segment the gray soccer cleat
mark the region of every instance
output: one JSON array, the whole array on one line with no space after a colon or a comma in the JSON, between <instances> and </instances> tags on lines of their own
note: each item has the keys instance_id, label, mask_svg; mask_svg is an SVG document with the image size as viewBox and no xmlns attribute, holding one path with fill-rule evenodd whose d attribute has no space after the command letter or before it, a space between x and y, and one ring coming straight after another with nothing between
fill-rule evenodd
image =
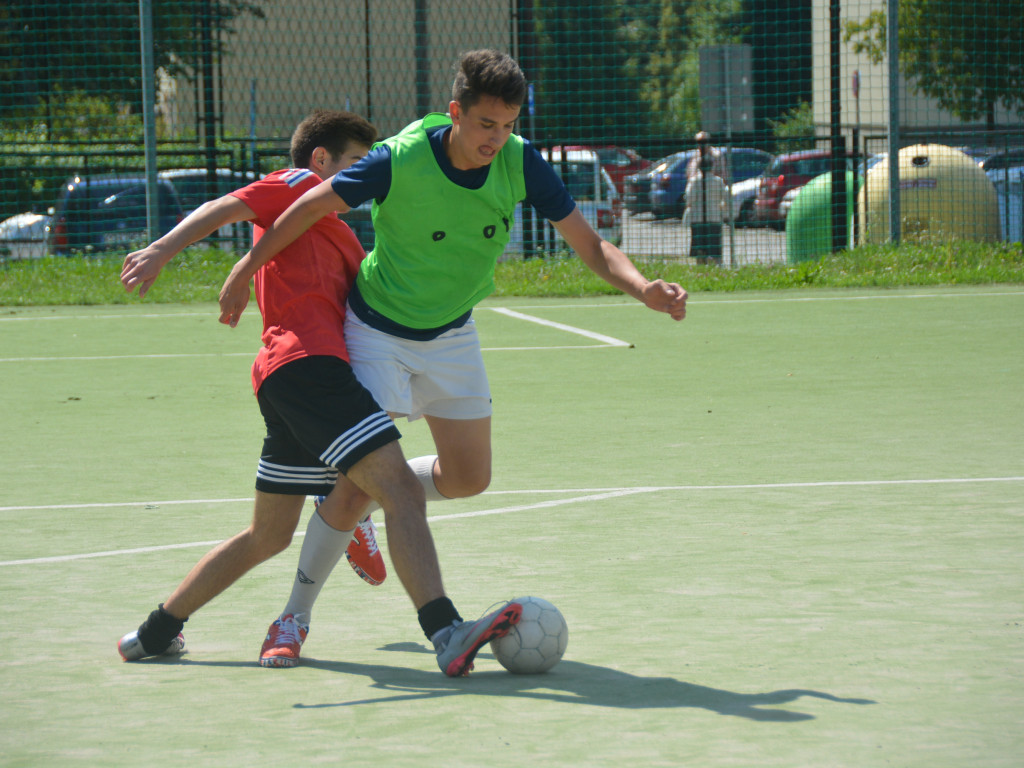
<instances>
[{"instance_id":1,"label":"gray soccer cleat","mask_svg":"<svg viewBox=\"0 0 1024 768\"><path fill-rule=\"evenodd\" d=\"M515 624L519 623L522 613L522 605L511 601L475 622L462 622L455 625L444 646L438 649L437 658L440 669L448 676L455 677L468 675L474 666L473 661L478 651L486 644L507 634Z\"/></svg>"}]
</instances>

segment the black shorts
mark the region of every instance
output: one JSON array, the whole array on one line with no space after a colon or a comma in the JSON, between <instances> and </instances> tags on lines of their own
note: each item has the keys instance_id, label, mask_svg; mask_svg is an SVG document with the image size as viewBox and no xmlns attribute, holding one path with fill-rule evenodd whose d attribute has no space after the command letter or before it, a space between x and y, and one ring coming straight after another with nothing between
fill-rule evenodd
<instances>
[{"instance_id":1,"label":"black shorts","mask_svg":"<svg viewBox=\"0 0 1024 768\"><path fill-rule=\"evenodd\" d=\"M327 495L336 483L338 472L347 473L352 466L371 452L401 437L399 430L369 392L359 383L347 361L331 356L312 356L287 363L267 377L256 395L266 424L267 432L257 472L256 489L263 492L296 495Z\"/></svg>"}]
</instances>

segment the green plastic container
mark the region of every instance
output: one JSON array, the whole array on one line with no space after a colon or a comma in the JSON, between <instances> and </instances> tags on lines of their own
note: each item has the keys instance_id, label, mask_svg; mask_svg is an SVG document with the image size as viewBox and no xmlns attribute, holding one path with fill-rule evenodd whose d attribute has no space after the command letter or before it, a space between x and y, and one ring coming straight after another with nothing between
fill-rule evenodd
<instances>
[{"instance_id":1,"label":"green plastic container","mask_svg":"<svg viewBox=\"0 0 1024 768\"><path fill-rule=\"evenodd\" d=\"M786 218L786 232L787 262L791 264L815 259L832 252L831 191L832 176L830 172L816 177L803 187L794 199ZM847 230L852 232L852 219L859 180L852 171L846 171L847 195Z\"/></svg>"}]
</instances>

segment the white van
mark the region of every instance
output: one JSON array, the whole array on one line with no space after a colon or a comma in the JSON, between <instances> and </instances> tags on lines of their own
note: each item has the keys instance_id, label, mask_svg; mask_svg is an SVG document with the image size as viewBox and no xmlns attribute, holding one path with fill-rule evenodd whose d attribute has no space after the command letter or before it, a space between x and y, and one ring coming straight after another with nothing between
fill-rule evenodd
<instances>
[{"instance_id":1,"label":"white van","mask_svg":"<svg viewBox=\"0 0 1024 768\"><path fill-rule=\"evenodd\" d=\"M608 172L602 167L598 153L588 150L559 150L551 151L542 149L541 153L561 177L584 217L601 237L616 245L620 245L622 238L622 214L621 199ZM540 218L534 213L533 236L528 239L533 241L535 250L549 253L568 248L550 223ZM505 251L504 257L522 257L524 249L524 208L520 203L516 209L510 241Z\"/></svg>"}]
</instances>

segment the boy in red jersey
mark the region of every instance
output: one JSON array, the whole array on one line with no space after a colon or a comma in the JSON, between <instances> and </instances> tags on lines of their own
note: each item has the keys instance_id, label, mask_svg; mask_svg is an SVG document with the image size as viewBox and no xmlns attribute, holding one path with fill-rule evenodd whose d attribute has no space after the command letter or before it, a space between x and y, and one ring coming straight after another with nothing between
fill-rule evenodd
<instances>
[{"instance_id":1,"label":"boy in red jersey","mask_svg":"<svg viewBox=\"0 0 1024 768\"><path fill-rule=\"evenodd\" d=\"M510 602L476 622L463 623L443 588L436 552L426 519L424 491L400 451L398 429L351 372L343 335L345 302L364 253L352 231L333 214L322 217L302 236L255 274L255 291L263 319L262 347L251 369L253 385L267 429L257 473L253 520L248 528L211 550L137 630L122 637L117 648L126 662L184 651L183 624L197 610L256 565L288 547L298 522L306 495L329 495L341 472L381 504L386 515L391 559L429 637L445 629L453 638L437 655L442 671L453 676L467 674L481 645L506 633L519 620L521 606ZM184 248L232 222L253 221L256 241L301 194L365 156L377 133L364 119L350 113L318 111L302 122L291 139L293 168L278 172L200 207L164 237L126 257L121 278L126 288L145 294L165 264ZM270 630L282 655L267 666L291 666L309 629L285 615ZM353 531L336 531L325 525L321 535L336 537L344 548Z\"/></svg>"}]
</instances>

